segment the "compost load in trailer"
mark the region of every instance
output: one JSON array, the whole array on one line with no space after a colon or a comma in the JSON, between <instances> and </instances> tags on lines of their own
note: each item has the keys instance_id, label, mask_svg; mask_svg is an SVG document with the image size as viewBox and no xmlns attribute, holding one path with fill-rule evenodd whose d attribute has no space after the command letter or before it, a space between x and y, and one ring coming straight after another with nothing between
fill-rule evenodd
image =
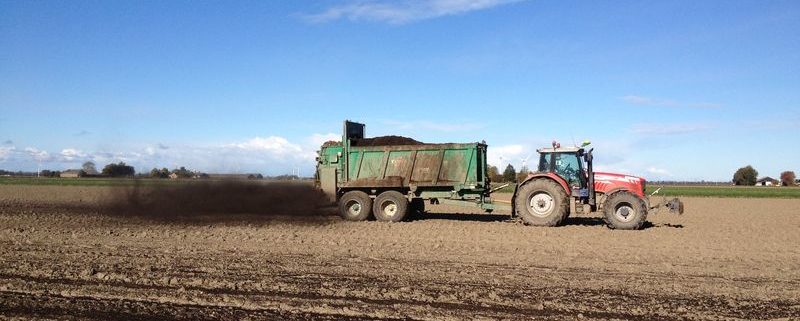
<instances>
[{"instance_id":1,"label":"compost load in trailer","mask_svg":"<svg viewBox=\"0 0 800 321\"><path fill-rule=\"evenodd\" d=\"M355 139L351 141L351 146L378 146L401 145L422 145L425 144L412 138L402 136L392 135L386 136L381 136L369 138Z\"/></svg>"}]
</instances>

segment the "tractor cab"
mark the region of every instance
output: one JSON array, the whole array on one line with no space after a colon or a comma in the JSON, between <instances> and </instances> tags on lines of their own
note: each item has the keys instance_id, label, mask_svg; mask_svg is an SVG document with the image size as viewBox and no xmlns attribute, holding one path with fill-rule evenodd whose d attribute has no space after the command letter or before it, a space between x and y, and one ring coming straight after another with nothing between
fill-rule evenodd
<instances>
[{"instance_id":1,"label":"tractor cab","mask_svg":"<svg viewBox=\"0 0 800 321\"><path fill-rule=\"evenodd\" d=\"M547 148L538 150L540 156L538 172L552 172L563 178L570 187L586 187L587 176L584 167L584 151L582 148L570 147L565 148Z\"/></svg>"},{"instance_id":2,"label":"tractor cab","mask_svg":"<svg viewBox=\"0 0 800 321\"><path fill-rule=\"evenodd\" d=\"M540 155L537 173L549 173L554 174L564 180L574 196L587 199L588 203L594 205L594 186L592 166L592 148L587 151L583 148L591 143L587 141L580 147L562 147L558 142L554 142L551 148L543 148L536 150Z\"/></svg>"}]
</instances>

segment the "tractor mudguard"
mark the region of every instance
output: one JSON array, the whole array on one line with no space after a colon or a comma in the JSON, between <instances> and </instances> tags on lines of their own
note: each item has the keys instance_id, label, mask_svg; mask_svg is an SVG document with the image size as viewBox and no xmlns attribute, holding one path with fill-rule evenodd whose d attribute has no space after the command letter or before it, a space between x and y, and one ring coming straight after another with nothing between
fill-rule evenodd
<instances>
[{"instance_id":1,"label":"tractor mudguard","mask_svg":"<svg viewBox=\"0 0 800 321\"><path fill-rule=\"evenodd\" d=\"M545 177L551 179L555 181L561 185L564 189L567 195L567 196L571 196L571 192L572 192L567 183L564 179L552 172L548 172L546 173L534 173L530 174L524 181L518 184L518 187L523 185L528 182L534 179L539 178Z\"/></svg>"}]
</instances>

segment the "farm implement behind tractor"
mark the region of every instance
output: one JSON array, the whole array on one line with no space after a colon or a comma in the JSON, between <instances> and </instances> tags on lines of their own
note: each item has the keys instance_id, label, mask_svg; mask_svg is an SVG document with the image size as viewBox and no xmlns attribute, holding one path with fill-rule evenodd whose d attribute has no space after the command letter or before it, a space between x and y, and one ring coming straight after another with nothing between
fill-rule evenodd
<instances>
[{"instance_id":1,"label":"farm implement behind tractor","mask_svg":"<svg viewBox=\"0 0 800 321\"><path fill-rule=\"evenodd\" d=\"M558 226L572 213L578 214L602 211L608 227L619 229L641 229L649 212L664 207L675 213L683 213L683 203L676 198L652 204L646 192L646 182L643 178L627 175L592 171L592 149L586 150L587 143L580 147L562 147L555 141L551 147L539 149L538 169L516 184L511 203L503 204L492 200L491 195L498 190L490 187L486 158L487 145L483 143L449 144L425 144L395 136L366 138L364 124L344 121L342 142L325 142L318 153L317 172L317 184L333 202L338 204L341 216L346 220L360 221L372 217L380 221L396 222L404 220L410 212L424 212L426 203L437 203L481 208L487 212L503 210L522 219L526 224L538 226Z\"/></svg>"}]
</instances>

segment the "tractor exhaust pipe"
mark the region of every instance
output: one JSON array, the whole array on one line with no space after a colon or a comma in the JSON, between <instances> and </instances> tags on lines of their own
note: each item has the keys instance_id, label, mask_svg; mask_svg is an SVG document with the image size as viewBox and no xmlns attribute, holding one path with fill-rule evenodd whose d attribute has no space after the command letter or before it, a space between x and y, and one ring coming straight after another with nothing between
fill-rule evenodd
<instances>
[{"instance_id":1,"label":"tractor exhaust pipe","mask_svg":"<svg viewBox=\"0 0 800 321\"><path fill-rule=\"evenodd\" d=\"M594 181L593 162L593 157L592 153L593 149L592 147L585 155L584 157L587 163L588 187L588 203L591 207L591 210L594 211L596 210L596 201Z\"/></svg>"}]
</instances>

